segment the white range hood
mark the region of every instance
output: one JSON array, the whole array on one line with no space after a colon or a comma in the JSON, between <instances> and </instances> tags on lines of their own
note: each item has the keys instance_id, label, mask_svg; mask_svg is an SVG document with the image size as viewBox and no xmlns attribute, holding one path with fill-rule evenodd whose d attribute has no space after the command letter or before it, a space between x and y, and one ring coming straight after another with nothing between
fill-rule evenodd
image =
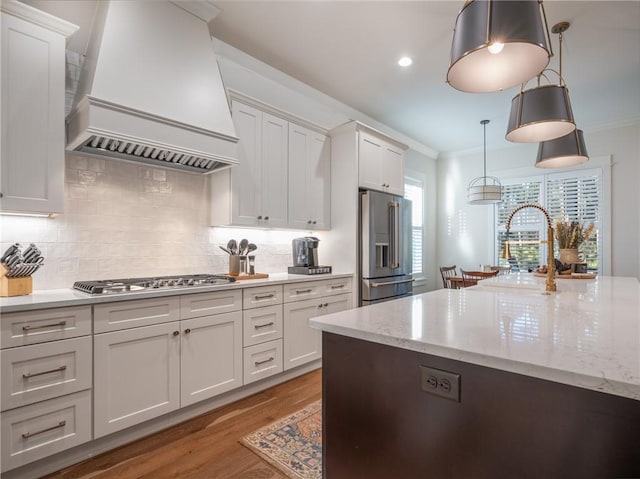
<instances>
[{"instance_id":1,"label":"white range hood","mask_svg":"<svg viewBox=\"0 0 640 479\"><path fill-rule=\"evenodd\" d=\"M206 173L237 164L237 139L207 24L219 11L209 1L130 1L112 0L97 2L97 8L73 108L67 118L67 150L188 171Z\"/></svg>"}]
</instances>

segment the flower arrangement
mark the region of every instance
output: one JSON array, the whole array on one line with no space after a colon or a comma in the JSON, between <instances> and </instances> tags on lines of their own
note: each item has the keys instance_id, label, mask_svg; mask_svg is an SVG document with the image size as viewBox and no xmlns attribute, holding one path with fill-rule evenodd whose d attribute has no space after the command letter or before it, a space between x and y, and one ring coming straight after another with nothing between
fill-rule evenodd
<instances>
[{"instance_id":1,"label":"flower arrangement","mask_svg":"<svg viewBox=\"0 0 640 479\"><path fill-rule=\"evenodd\" d=\"M593 222L585 228L583 224L577 221L556 221L554 230L554 235L560 249L574 248L578 248L581 244L589 239L595 230L595 226Z\"/></svg>"}]
</instances>

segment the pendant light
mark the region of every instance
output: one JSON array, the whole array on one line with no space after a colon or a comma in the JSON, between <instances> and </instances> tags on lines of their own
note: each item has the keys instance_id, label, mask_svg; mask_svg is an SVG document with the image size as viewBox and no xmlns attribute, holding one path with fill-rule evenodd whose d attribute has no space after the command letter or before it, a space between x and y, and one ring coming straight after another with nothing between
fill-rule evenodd
<instances>
[{"instance_id":1,"label":"pendant light","mask_svg":"<svg viewBox=\"0 0 640 479\"><path fill-rule=\"evenodd\" d=\"M456 18L450 58L450 64L447 74L447 82L454 88L461 91L475 93L500 91L525 82L537 75L546 68L552 55L545 13L542 0L509 1L505 0L467 0Z\"/></svg>"},{"instance_id":2,"label":"pendant light","mask_svg":"<svg viewBox=\"0 0 640 479\"><path fill-rule=\"evenodd\" d=\"M543 142L539 144L537 160L535 166L541 168L560 168L577 165L585 162L589 159L582 130L577 129L567 135L556 139Z\"/></svg>"},{"instance_id":3,"label":"pendant light","mask_svg":"<svg viewBox=\"0 0 640 479\"><path fill-rule=\"evenodd\" d=\"M501 184L498 178L486 175L486 126L489 122L489 120L483 120L480 122L484 128L484 146L483 161L484 163L483 176L476 178L470 182L467 192L467 199L469 204L490 204L502 202L501 189Z\"/></svg>"},{"instance_id":4,"label":"pendant light","mask_svg":"<svg viewBox=\"0 0 640 479\"><path fill-rule=\"evenodd\" d=\"M513 142L540 142L555 139L569 134L576 128L567 87L562 75L562 33L568 29L570 24L565 21L552 26L552 32L559 34L560 55L559 62L559 72L549 69L542 71L537 78L537 86L528 90L523 90L527 84L523 84L520 93L513 98L508 124L506 139ZM541 79L543 78L549 81L547 74L556 74L559 78L558 84L551 84L541 85Z\"/></svg>"}]
</instances>

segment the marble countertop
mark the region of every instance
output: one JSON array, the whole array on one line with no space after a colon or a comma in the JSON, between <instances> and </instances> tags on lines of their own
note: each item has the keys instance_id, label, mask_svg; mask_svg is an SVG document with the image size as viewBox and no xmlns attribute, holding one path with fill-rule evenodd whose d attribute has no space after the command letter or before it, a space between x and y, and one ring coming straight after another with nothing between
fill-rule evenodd
<instances>
[{"instance_id":1,"label":"marble countertop","mask_svg":"<svg viewBox=\"0 0 640 479\"><path fill-rule=\"evenodd\" d=\"M346 277L354 277L349 273L340 273L309 275L299 275L283 273L270 273L269 277L262 279L240 280L230 284L192 287L185 287L170 289L155 289L138 291L129 293L100 295L95 296L70 288L50 290L37 290L28 295L0 298L0 313L6 313L42 309L48 308L73 306L159 297L190 294L279 284L321 280L327 280Z\"/></svg>"},{"instance_id":2,"label":"marble countertop","mask_svg":"<svg viewBox=\"0 0 640 479\"><path fill-rule=\"evenodd\" d=\"M475 287L457 290L444 289L311 319L311 326L324 331L489 367L625 397L640 401L640 284L636 278L604 277L589 280L557 279L558 292L544 294L544 279L525 274L511 274L485 280Z\"/></svg>"}]
</instances>

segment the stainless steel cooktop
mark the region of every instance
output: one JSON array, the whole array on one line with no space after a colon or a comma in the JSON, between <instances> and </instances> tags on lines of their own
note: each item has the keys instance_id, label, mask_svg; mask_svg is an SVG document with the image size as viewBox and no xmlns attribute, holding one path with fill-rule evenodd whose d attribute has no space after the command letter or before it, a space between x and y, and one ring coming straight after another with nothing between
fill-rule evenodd
<instances>
[{"instance_id":1,"label":"stainless steel cooktop","mask_svg":"<svg viewBox=\"0 0 640 479\"><path fill-rule=\"evenodd\" d=\"M127 293L146 290L161 289L172 289L199 286L208 286L229 284L235 282L235 278L223 275L197 274L195 275L165 276L155 277L118 279L87 281L79 281L74 283L73 288L93 295Z\"/></svg>"}]
</instances>

